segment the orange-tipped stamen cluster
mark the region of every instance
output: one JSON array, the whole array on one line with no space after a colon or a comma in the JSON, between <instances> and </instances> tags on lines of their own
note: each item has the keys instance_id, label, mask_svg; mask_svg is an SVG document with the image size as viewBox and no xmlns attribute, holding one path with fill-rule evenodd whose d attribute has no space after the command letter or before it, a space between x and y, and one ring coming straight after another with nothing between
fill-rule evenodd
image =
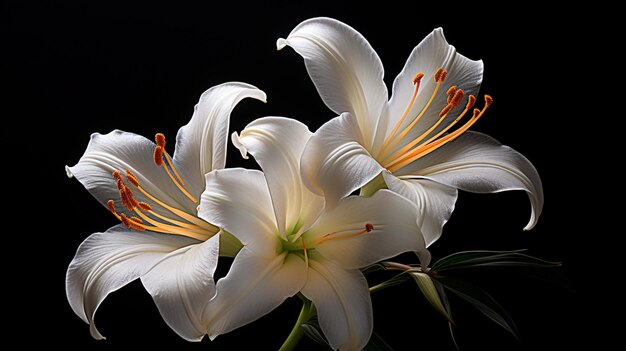
<instances>
[{"instance_id":1,"label":"orange-tipped stamen cluster","mask_svg":"<svg viewBox=\"0 0 626 351\"><path fill-rule=\"evenodd\" d=\"M166 140L164 134L158 132L155 136L156 147L155 147L153 155L154 161L157 166L164 168L168 176L171 180L184 195L188 198L195 203L199 202L195 197L191 195L185 187L185 184L182 178L174 166L172 161L169 155L165 150Z\"/></svg>"},{"instance_id":2,"label":"orange-tipped stamen cluster","mask_svg":"<svg viewBox=\"0 0 626 351\"><path fill-rule=\"evenodd\" d=\"M465 97L465 92L454 85L450 86L446 92L447 98L447 103L438 114L439 118L425 131L398 149L395 148L408 134L426 113L431 105L447 75L447 71L440 67L433 76L436 86L427 103L417 116L399 133L400 126L404 123L416 100L418 88L417 84L412 98L404 113L384 142L377 158L382 165L390 171L394 172L457 138L471 127L484 113L487 108L492 104L493 100L490 95L485 95L485 106L480 110L476 109L469 120L463 126L443 136L472 109L476 101L476 96L468 95L466 106L462 112L442 130L434 132L439 128L449 115L453 111L460 106Z\"/></svg>"},{"instance_id":3,"label":"orange-tipped stamen cluster","mask_svg":"<svg viewBox=\"0 0 626 351\"><path fill-rule=\"evenodd\" d=\"M142 188L138 177L132 171L127 170L123 173L117 169L112 174L117 187L121 204L129 213L119 213L117 212L114 200L107 201L107 206L110 212L128 228L143 231L147 230L161 233L182 235L194 238L200 240L206 240L216 233L219 229L192 215L187 213L161 201ZM135 197L134 192L128 184L131 185L149 201L154 204L151 204L145 201L138 201ZM157 135L157 148L165 143L164 137L160 138ZM165 211L156 212L153 210L153 206L159 206ZM162 214L167 212L181 219L176 219L164 214ZM176 180L168 173L173 181ZM163 156L161 160L167 157Z\"/></svg>"},{"instance_id":4,"label":"orange-tipped stamen cluster","mask_svg":"<svg viewBox=\"0 0 626 351\"><path fill-rule=\"evenodd\" d=\"M363 234L368 233L374 230L374 225L370 223L366 223L363 230L355 232L347 232L349 233L341 232L333 232L323 235L317 243L318 245L326 241L355 237Z\"/></svg>"}]
</instances>

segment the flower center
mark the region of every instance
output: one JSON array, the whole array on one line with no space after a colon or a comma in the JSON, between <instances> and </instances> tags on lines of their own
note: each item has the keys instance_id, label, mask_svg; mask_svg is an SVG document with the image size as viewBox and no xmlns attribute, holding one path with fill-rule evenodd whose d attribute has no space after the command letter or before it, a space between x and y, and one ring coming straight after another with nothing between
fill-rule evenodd
<instances>
[{"instance_id":1,"label":"flower center","mask_svg":"<svg viewBox=\"0 0 626 351\"><path fill-rule=\"evenodd\" d=\"M424 132L402 147L395 150L397 146L427 112L431 105L447 75L447 71L440 67L434 75L436 86L430 98L422 110L403 130L399 131L401 126L408 116L415 102L419 89L421 81L424 76L421 72L415 75L413 82L415 87L412 97L405 111L385 140L377 158L382 165L391 172L395 172L416 160L434 151L457 138L470 128L484 113L493 101L491 96L485 94L485 106L481 109L474 109L471 118L455 130L445 135L454 125L461 120L474 105L476 101L476 97L472 95L468 96L468 101L463 111L443 129L436 133L434 132L444 121L453 110L460 106L465 94L462 90L453 85L447 91L447 104L439 113L439 119Z\"/></svg>"},{"instance_id":2,"label":"flower center","mask_svg":"<svg viewBox=\"0 0 626 351\"><path fill-rule=\"evenodd\" d=\"M129 214L117 213L114 200L108 200L107 205L112 214L128 228L142 231L146 230L169 234L182 235L205 241L218 232L218 228L189 213L169 205L158 199L143 188L135 174L129 170L125 170L126 182L124 180L121 170L117 170L112 173L118 190L121 203L127 209ZM185 189L184 182L175 168L169 156L165 150L165 136L159 132L155 137L157 145L153 153L154 162L165 170L170 179L185 196L195 203L198 201ZM136 201L133 190L126 184L129 183L152 203ZM175 218L158 213L153 210L153 206L159 206Z\"/></svg>"}]
</instances>

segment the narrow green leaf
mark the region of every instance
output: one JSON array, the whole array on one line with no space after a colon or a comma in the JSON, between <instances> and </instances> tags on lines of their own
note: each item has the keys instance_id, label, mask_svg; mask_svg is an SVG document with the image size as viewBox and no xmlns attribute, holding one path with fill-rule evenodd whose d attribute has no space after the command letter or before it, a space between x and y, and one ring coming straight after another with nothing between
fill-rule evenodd
<instances>
[{"instance_id":1,"label":"narrow green leaf","mask_svg":"<svg viewBox=\"0 0 626 351\"><path fill-rule=\"evenodd\" d=\"M524 250L510 251L480 251L468 251L460 252L444 257L432 265L432 270L439 272L455 269L483 267L555 267L560 266L560 263L547 261L522 253Z\"/></svg>"},{"instance_id":2,"label":"narrow green leaf","mask_svg":"<svg viewBox=\"0 0 626 351\"><path fill-rule=\"evenodd\" d=\"M512 319L508 314L487 292L476 286L465 281L441 276L435 276L433 277L447 289L471 304L487 317L508 331L517 338L518 338L516 327Z\"/></svg>"},{"instance_id":3,"label":"narrow green leaf","mask_svg":"<svg viewBox=\"0 0 626 351\"><path fill-rule=\"evenodd\" d=\"M330 346L324 336L319 325L318 319L315 317L304 323L300 325L306 335L313 340L319 344L326 347L328 349L330 349Z\"/></svg>"},{"instance_id":4,"label":"narrow green leaf","mask_svg":"<svg viewBox=\"0 0 626 351\"><path fill-rule=\"evenodd\" d=\"M375 332L373 332L372 336L369 341L368 343L363 350L364 351L393 351L393 350L380 336L380 335Z\"/></svg>"},{"instance_id":5,"label":"narrow green leaf","mask_svg":"<svg viewBox=\"0 0 626 351\"><path fill-rule=\"evenodd\" d=\"M363 274L367 274L379 271L386 270L386 268L380 263L376 263L361 269L361 271Z\"/></svg>"},{"instance_id":6,"label":"narrow green leaf","mask_svg":"<svg viewBox=\"0 0 626 351\"><path fill-rule=\"evenodd\" d=\"M432 279L433 283L435 286L445 308L451 319L452 317L452 313L448 298L443 285L436 280ZM455 326L452 321L448 321L448 326L451 338L456 349L460 351L460 348L457 342L454 330Z\"/></svg>"},{"instance_id":7,"label":"narrow green leaf","mask_svg":"<svg viewBox=\"0 0 626 351\"><path fill-rule=\"evenodd\" d=\"M398 285L403 283L410 279L403 273L401 273L390 279L381 283L376 285L369 288L370 292L371 293L372 293L391 287Z\"/></svg>"},{"instance_id":8,"label":"narrow green leaf","mask_svg":"<svg viewBox=\"0 0 626 351\"><path fill-rule=\"evenodd\" d=\"M409 273L415 280L418 286L428 301L435 309L438 312L448 321L452 321L447 309L444 306L440 296L429 274L420 272L414 271Z\"/></svg>"}]
</instances>

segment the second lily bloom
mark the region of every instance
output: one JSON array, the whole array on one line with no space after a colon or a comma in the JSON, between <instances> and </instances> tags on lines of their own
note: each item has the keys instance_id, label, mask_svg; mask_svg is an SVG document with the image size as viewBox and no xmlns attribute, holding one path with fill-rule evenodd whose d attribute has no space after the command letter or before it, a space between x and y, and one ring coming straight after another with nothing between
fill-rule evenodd
<instances>
[{"instance_id":1,"label":"second lily bloom","mask_svg":"<svg viewBox=\"0 0 626 351\"><path fill-rule=\"evenodd\" d=\"M277 40L278 50L289 45L303 57L309 74L325 104L339 115L322 126L311 138L303 153L302 172L304 181L313 192L324 196L329 206L334 206L338 200L365 186L366 194L385 187L410 199L419 209L420 225L428 246L437 240L454 207L459 189L479 193L487 193L511 190L523 190L528 193L532 206L531 218L525 229L530 229L535 225L543 207L543 193L540 179L534 166L521 154L486 135L468 130L484 113L493 100L489 95L478 101L476 97L482 80L483 61L473 61L457 53L454 47L448 44L441 29L434 30L413 50L402 71L394 80L392 96L389 102L381 60L364 37L348 25L329 18L313 18L298 25L287 38Z\"/></svg>"}]
</instances>

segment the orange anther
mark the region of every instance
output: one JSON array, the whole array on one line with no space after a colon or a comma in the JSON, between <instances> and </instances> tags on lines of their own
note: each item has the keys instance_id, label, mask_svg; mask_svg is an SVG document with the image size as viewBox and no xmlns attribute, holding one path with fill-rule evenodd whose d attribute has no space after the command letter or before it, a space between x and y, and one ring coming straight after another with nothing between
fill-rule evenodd
<instances>
[{"instance_id":1,"label":"orange anther","mask_svg":"<svg viewBox=\"0 0 626 351\"><path fill-rule=\"evenodd\" d=\"M154 150L154 161L157 166L162 166L163 164L163 159L164 149L160 146L156 146Z\"/></svg>"},{"instance_id":2,"label":"orange anther","mask_svg":"<svg viewBox=\"0 0 626 351\"><path fill-rule=\"evenodd\" d=\"M157 133L155 136L155 140L157 145L165 149L166 141L164 134L160 133Z\"/></svg>"},{"instance_id":3,"label":"orange anther","mask_svg":"<svg viewBox=\"0 0 626 351\"><path fill-rule=\"evenodd\" d=\"M425 75L421 72L420 72L416 74L413 79L413 84L418 84L424 76Z\"/></svg>"}]
</instances>

